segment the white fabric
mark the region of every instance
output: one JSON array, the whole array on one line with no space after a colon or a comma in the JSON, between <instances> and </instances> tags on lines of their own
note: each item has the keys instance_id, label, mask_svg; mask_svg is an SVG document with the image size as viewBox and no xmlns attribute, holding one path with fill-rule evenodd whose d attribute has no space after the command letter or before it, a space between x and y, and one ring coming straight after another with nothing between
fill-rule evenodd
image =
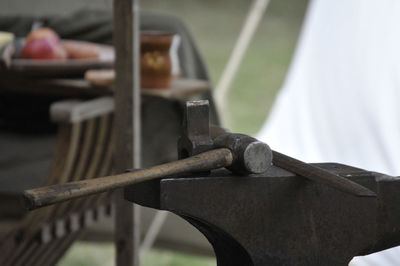
<instances>
[{"instance_id":1,"label":"white fabric","mask_svg":"<svg viewBox=\"0 0 400 266\"><path fill-rule=\"evenodd\" d=\"M400 175L400 0L313 0L310 4L296 52L286 80L279 94L268 119L258 134L258 138L269 144L273 149L308 162L338 162L393 175ZM350 265L400 265L400 256L399 247L389 251L387 256L374 255L370 258L366 257Z\"/></svg>"},{"instance_id":2,"label":"white fabric","mask_svg":"<svg viewBox=\"0 0 400 266\"><path fill-rule=\"evenodd\" d=\"M257 136L268 143L277 150L297 158L312 162L330 161L339 162L394 175L400 175L400 120L400 0L316 0L311 3L295 56L286 80L273 108L269 118Z\"/></svg>"}]
</instances>

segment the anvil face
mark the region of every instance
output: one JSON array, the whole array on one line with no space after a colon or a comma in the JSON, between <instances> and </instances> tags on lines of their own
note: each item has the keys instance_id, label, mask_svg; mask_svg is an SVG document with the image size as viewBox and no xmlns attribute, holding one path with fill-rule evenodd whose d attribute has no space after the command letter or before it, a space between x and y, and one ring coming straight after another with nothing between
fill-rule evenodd
<instances>
[{"instance_id":1,"label":"anvil face","mask_svg":"<svg viewBox=\"0 0 400 266\"><path fill-rule=\"evenodd\" d=\"M225 170L214 171L209 176L194 175L159 179L132 186L125 189L125 198L129 201L145 206L173 212L181 216L202 232L213 246L219 266L238 265L242 266L289 265L347 265L354 256L363 255L400 245L400 179L343 165L330 163L314 165L341 175L367 187L378 194L376 198L352 196L321 184L310 181L275 167L260 175L236 176Z\"/></svg>"}]
</instances>

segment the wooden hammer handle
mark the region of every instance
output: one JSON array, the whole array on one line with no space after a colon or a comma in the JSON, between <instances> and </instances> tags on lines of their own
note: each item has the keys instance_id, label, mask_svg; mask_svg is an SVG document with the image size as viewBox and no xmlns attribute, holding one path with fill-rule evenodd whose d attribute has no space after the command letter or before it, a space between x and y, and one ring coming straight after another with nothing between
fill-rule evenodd
<instances>
[{"instance_id":1,"label":"wooden hammer handle","mask_svg":"<svg viewBox=\"0 0 400 266\"><path fill-rule=\"evenodd\" d=\"M141 170L110 176L73 182L64 184L60 184L33 189L25 190L23 195L26 207L30 210L72 199L99 193L120 188L140 182L168 176L192 172L202 172L219 168L230 166L233 160L231 151L225 148L221 148L205 152L185 159L164 164Z\"/></svg>"}]
</instances>

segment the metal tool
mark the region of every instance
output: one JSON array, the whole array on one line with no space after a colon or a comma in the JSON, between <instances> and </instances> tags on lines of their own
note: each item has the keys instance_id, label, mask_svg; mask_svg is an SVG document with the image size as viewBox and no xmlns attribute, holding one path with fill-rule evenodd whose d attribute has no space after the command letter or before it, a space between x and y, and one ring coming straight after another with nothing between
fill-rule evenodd
<instances>
[{"instance_id":1,"label":"metal tool","mask_svg":"<svg viewBox=\"0 0 400 266\"><path fill-rule=\"evenodd\" d=\"M238 174L247 174L256 172L245 170L248 168L253 169L259 167L264 170L266 167L265 163L269 164L269 154L267 156L262 154L262 148L258 154L256 145L262 147L263 143L251 137L241 134L234 134L225 129L209 125L208 101L195 101L186 103L184 118L183 134L178 143L178 151L181 158L194 155L206 150L225 147L235 151L233 154L237 156L245 156L238 159L236 164L227 168ZM325 170L290 157L272 150L272 161L274 165L306 178L329 186L350 194L363 197L373 197L377 195L374 192L350 180ZM243 150L237 150L244 147L251 147L252 154L248 154ZM263 161L266 157L268 161Z\"/></svg>"},{"instance_id":2,"label":"metal tool","mask_svg":"<svg viewBox=\"0 0 400 266\"><path fill-rule=\"evenodd\" d=\"M218 266L244 266L287 265L312 266L326 265L330 266L347 265L354 256L364 255L400 245L400 178L384 175L334 163L311 165L347 178L377 192L377 197L356 197L317 182L310 182L306 179L278 167L273 166L263 174L247 176L239 176L224 169L212 171L208 176L196 174L183 178L168 178L149 181L125 188L125 199L147 207L170 211L180 216L204 234L214 249Z\"/></svg>"},{"instance_id":3,"label":"metal tool","mask_svg":"<svg viewBox=\"0 0 400 266\"><path fill-rule=\"evenodd\" d=\"M375 193L364 187L347 179L276 152L272 152L268 145L249 136L241 134L224 133L220 128L218 133L213 132L214 140L210 139L210 130L208 114L208 101L194 101L186 103L184 120L183 134L178 143L178 153L180 158L192 157L138 171L94 179L28 190L23 193L27 208L32 209L71 199L115 189L147 180L179 174L211 170L226 166L235 173L242 175L263 173L271 166L271 162L282 168L302 176L357 196L375 196Z\"/></svg>"},{"instance_id":4,"label":"metal tool","mask_svg":"<svg viewBox=\"0 0 400 266\"><path fill-rule=\"evenodd\" d=\"M184 110L184 115L182 135L178 142L178 157L181 159L198 154L202 152L218 148L229 148L232 152L234 164L226 167L235 173L244 175L248 174L263 173L271 166L272 156L272 152L268 145L252 137L242 134L227 134L225 129L214 126L210 127L209 118L209 104L207 100L201 100L197 101L190 101L186 103ZM220 136L216 139L212 139L211 134L213 137Z\"/></svg>"},{"instance_id":5,"label":"metal tool","mask_svg":"<svg viewBox=\"0 0 400 266\"><path fill-rule=\"evenodd\" d=\"M69 199L126 186L124 193L127 200L144 206L171 211L184 218L201 231L211 243L216 254L218 266L310 265L347 265L353 256L367 254L395 246L400 244L400 178L385 175L338 164L308 164L270 150L267 145L245 135L228 133L222 129L208 126L208 111L206 102L193 102L187 104L185 111L184 133L179 142L179 153L182 160L146 169L97 179L92 181L78 182L26 191L25 198L30 209ZM203 174L209 170L227 166L232 172L222 169ZM376 190L379 196L365 198L352 196L373 196ZM173 176L181 173L188 173L185 178ZM300 176L319 182L310 182Z\"/></svg>"},{"instance_id":6,"label":"metal tool","mask_svg":"<svg viewBox=\"0 0 400 266\"><path fill-rule=\"evenodd\" d=\"M180 174L199 172L204 172L223 167L228 167L239 174L250 173L256 174L265 172L272 164L272 153L268 145L248 136L237 134L234 138L230 137L221 137L220 144L216 150L213 146L211 142L202 142L201 138L196 138L196 134L184 134L187 138L187 143L183 138L180 143L185 143L192 146L185 151L182 149L180 154L190 152L192 156L181 160L133 172L87 180L62 184L27 190L24 193L25 206L29 209L34 209L56 203L80 197L112 190L148 180ZM192 110L192 106L208 107L208 101L198 101L188 103L188 116ZM205 128L200 128L198 132L202 132L209 137L209 130ZM194 128L189 124L188 128ZM208 124L208 115L207 117L207 126Z\"/></svg>"},{"instance_id":7,"label":"metal tool","mask_svg":"<svg viewBox=\"0 0 400 266\"><path fill-rule=\"evenodd\" d=\"M313 181L321 183L339 190L356 196L365 197L375 197L376 195L373 191L350 180L334 173L325 170L313 165L306 163L273 150L272 151L272 163L276 166ZM234 134L225 132L217 128L218 132L212 132L215 137L213 143L215 148L222 147L228 147L229 144L235 145L236 141L234 140L241 134ZM251 158L250 163L259 165L261 156L260 158ZM240 172L240 169L243 169L243 165L242 167L234 172ZM245 163L249 161L240 160ZM231 167L230 169L236 170Z\"/></svg>"},{"instance_id":8,"label":"metal tool","mask_svg":"<svg viewBox=\"0 0 400 266\"><path fill-rule=\"evenodd\" d=\"M182 178L169 178L148 181L125 188L125 199L144 206L173 212L186 220L204 234L214 249L218 266L312 265L347 265L354 256L367 254L400 245L400 179L339 164L308 164L273 151L274 165L262 174L240 177L225 170L216 170L207 175L197 174ZM213 148L230 143L234 145L237 135L228 133L224 130L213 127L210 133L213 138ZM187 139L181 142L182 154L191 155L189 151L196 152L196 147L200 147L196 141L196 128L187 128L185 132L191 132L190 137L182 136ZM378 191L378 197L354 197L353 193L361 196L374 194L371 189ZM198 136L202 143L207 143L207 132L203 131L202 135ZM201 126L205 119L198 119L194 127ZM319 182L309 182L300 175ZM339 189L348 193L343 193Z\"/></svg>"},{"instance_id":9,"label":"metal tool","mask_svg":"<svg viewBox=\"0 0 400 266\"><path fill-rule=\"evenodd\" d=\"M273 155L273 163L274 165L291 172L314 181L324 184L337 189L344 192L352 194L356 196L365 197L376 197L375 193L369 189L357 183L350 180L339 175L325 170L314 165L308 164L275 151L272 151Z\"/></svg>"}]
</instances>

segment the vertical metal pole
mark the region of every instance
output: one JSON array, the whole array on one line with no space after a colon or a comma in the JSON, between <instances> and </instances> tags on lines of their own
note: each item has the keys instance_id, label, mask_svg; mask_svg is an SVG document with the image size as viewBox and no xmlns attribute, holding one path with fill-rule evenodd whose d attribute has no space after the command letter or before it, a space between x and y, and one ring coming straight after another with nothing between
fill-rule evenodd
<instances>
[{"instance_id":1,"label":"vertical metal pole","mask_svg":"<svg viewBox=\"0 0 400 266\"><path fill-rule=\"evenodd\" d=\"M115 90L115 119L114 123L115 131L115 145L114 164L117 172L122 172L130 168L140 168L141 162L141 137L140 104L140 66L139 62L140 54L140 43L139 0L114 0L114 43L116 55L115 66L116 73ZM140 239L139 216L138 207L130 203L126 202L123 198L123 190L116 192L116 218L115 223L116 263L117 266L139 266L139 245Z\"/></svg>"}]
</instances>

